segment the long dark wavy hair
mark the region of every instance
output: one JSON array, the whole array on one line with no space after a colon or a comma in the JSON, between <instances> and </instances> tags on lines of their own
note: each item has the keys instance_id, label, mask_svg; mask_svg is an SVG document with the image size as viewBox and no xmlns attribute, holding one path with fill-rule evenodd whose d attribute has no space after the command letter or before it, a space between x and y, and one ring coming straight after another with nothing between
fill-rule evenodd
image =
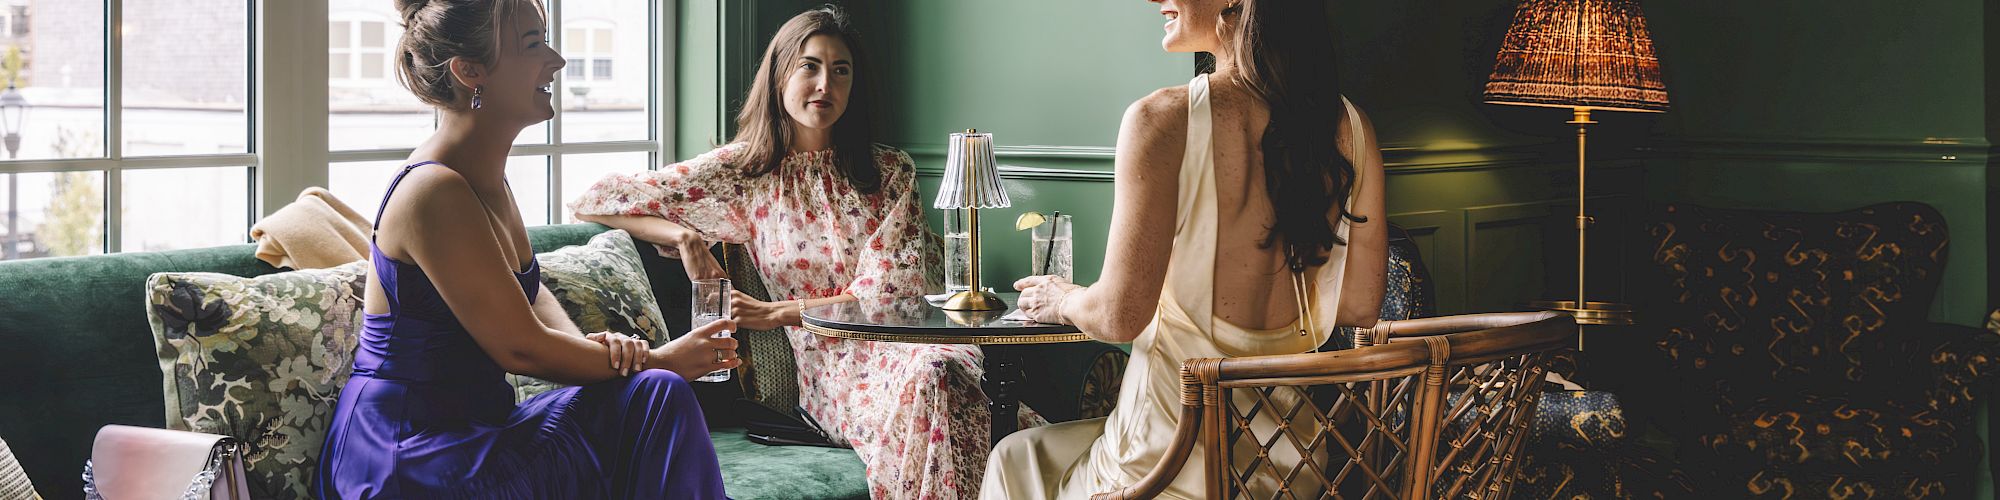
<instances>
[{"instance_id":1,"label":"long dark wavy hair","mask_svg":"<svg viewBox=\"0 0 2000 500\"><path fill-rule=\"evenodd\" d=\"M1338 150L1338 124L1346 112L1339 87L1332 28L1325 4L1315 1L1283 0L1244 0L1222 12L1224 16L1238 15L1237 29L1233 39L1223 41L1233 47L1238 80L1270 107L1270 114L1261 142L1265 182L1276 220L1261 245L1266 248L1282 243L1287 251L1287 266L1296 271L1325 263L1332 245L1346 245L1324 214L1337 209L1340 217L1361 224L1369 219L1344 210L1356 177L1355 166ZM1197 72L1213 72L1215 63L1212 54L1197 54Z\"/></svg>"},{"instance_id":2,"label":"long dark wavy hair","mask_svg":"<svg viewBox=\"0 0 2000 500\"><path fill-rule=\"evenodd\" d=\"M850 52L854 70L846 109L833 125L832 138L836 164L853 188L863 193L875 193L880 189L881 173L873 160L872 95L870 87L868 60L862 53L863 48L847 14L837 6L829 4L800 13L782 25L768 45L737 120L738 130L733 140L747 145L744 157L745 174L752 177L764 175L780 167L793 139L793 124L784 107L781 86L791 73L807 39L816 35L838 36Z\"/></svg>"}]
</instances>

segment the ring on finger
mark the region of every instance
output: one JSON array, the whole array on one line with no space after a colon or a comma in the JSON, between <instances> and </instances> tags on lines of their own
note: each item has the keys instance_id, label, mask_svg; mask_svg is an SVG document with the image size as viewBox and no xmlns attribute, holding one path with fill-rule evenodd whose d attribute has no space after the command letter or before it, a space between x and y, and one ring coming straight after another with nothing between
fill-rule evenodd
<instances>
[{"instance_id":1,"label":"ring on finger","mask_svg":"<svg viewBox=\"0 0 2000 500\"><path fill-rule=\"evenodd\" d=\"M714 350L715 356L715 360L718 364L726 361L722 350L718 349Z\"/></svg>"}]
</instances>

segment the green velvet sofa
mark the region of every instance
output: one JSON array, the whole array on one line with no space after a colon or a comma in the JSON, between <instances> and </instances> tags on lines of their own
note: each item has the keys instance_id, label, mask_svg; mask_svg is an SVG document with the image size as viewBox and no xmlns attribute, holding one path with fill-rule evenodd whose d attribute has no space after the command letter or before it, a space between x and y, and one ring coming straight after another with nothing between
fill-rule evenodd
<instances>
[{"instance_id":1,"label":"green velvet sofa","mask_svg":"<svg viewBox=\"0 0 2000 500\"><path fill-rule=\"evenodd\" d=\"M247 277L283 272L254 258L254 244L198 249L0 262L0 356L0 405L0 432L44 498L61 499L81 497L80 473L96 430L106 424L164 427L162 376L147 318L144 285L149 275L160 272L214 272ZM744 440L742 427L733 425L727 409L706 407L728 490L733 498L867 498L864 465L849 449L798 446L764 446ZM685 279L678 264L642 251L649 277L665 311L685 310L685 304L667 303L675 297L685 300ZM593 224L530 227L530 240L537 253L582 243L607 228ZM1075 418L1078 406L1053 401L1076 401L1076 384L1043 384L1054 389L1029 400L1055 419ZM704 401L714 401L715 388L709 388Z\"/></svg>"}]
</instances>

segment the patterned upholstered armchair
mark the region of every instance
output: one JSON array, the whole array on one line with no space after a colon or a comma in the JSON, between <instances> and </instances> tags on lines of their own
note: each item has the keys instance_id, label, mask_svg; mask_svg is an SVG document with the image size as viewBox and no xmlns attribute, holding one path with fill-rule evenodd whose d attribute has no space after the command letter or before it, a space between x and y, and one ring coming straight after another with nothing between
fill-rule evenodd
<instances>
[{"instance_id":1,"label":"patterned upholstered armchair","mask_svg":"<svg viewBox=\"0 0 2000 500\"><path fill-rule=\"evenodd\" d=\"M1724 210L1676 204L1660 208L1646 225L1649 264L1636 272L1635 288L1659 365L1648 378L1662 383L1636 389L1627 404L1649 407L1663 430L1678 440L1683 462L1714 470L1713 477L1697 477L1707 496L1836 498L1859 494L1905 497L1969 497L1983 446L1975 435L1972 400L1995 373L2000 336L1971 328L1926 321L1944 270L1948 238L1944 219L1934 208L1918 203L1889 203L1838 213L1819 214Z\"/></svg>"}]
</instances>

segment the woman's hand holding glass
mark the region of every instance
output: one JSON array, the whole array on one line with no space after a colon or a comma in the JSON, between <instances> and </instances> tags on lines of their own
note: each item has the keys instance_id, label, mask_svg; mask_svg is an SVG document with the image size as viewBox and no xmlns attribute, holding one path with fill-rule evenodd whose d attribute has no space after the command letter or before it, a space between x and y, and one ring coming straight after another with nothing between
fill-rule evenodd
<instances>
[{"instance_id":1,"label":"woman's hand holding glass","mask_svg":"<svg viewBox=\"0 0 2000 500\"><path fill-rule=\"evenodd\" d=\"M699 326L687 333L649 352L659 367L672 371L691 381L715 371L731 369L741 366L741 359L737 356L738 340L728 337L717 337L718 333L731 332L738 328L735 320L723 319Z\"/></svg>"},{"instance_id":2,"label":"woman's hand holding glass","mask_svg":"<svg viewBox=\"0 0 2000 500\"><path fill-rule=\"evenodd\" d=\"M1051 324L1070 324L1062 311L1063 304L1070 294L1083 290L1085 287L1073 284L1059 276L1031 276L1015 282L1014 288L1022 293L1015 303L1023 313L1038 323Z\"/></svg>"}]
</instances>

